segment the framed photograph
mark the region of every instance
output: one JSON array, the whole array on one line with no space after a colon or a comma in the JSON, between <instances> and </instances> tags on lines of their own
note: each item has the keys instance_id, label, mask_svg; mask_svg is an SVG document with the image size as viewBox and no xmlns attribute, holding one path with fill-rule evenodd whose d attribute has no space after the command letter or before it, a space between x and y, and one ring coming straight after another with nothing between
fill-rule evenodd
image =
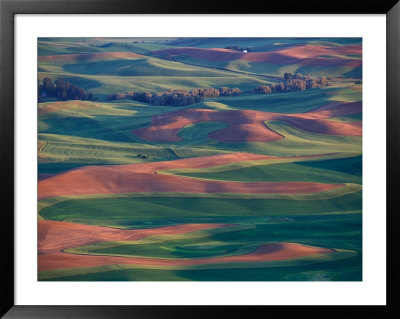
<instances>
[{"instance_id":1,"label":"framed photograph","mask_svg":"<svg viewBox=\"0 0 400 319\"><path fill-rule=\"evenodd\" d=\"M232 313L245 315L253 306L269 315L320 315L327 310L345 317L367 312L386 319L400 313L395 298L397 260L395 243L399 242L394 191L398 158L400 6L396 1L311 2L304 6L294 1L284 4L247 4L246 9L202 2L201 8L178 1L15 1L1 1L1 124L3 199L3 241L2 314L6 318L128 318L223 316Z\"/></svg>"}]
</instances>

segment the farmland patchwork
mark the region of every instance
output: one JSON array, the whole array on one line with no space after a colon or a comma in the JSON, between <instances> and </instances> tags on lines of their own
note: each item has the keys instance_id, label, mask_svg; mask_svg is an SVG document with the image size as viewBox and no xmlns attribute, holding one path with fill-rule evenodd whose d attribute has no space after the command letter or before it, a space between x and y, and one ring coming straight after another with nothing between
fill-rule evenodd
<instances>
[{"instance_id":1,"label":"farmland patchwork","mask_svg":"<svg viewBox=\"0 0 400 319\"><path fill-rule=\"evenodd\" d=\"M362 43L360 38L90 38L38 38L38 280L45 281L362 281Z\"/></svg>"}]
</instances>

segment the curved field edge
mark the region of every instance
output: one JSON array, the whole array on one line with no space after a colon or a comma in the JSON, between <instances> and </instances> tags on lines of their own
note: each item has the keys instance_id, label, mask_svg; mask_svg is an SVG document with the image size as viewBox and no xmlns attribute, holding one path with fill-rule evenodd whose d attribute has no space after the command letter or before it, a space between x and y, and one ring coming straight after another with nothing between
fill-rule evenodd
<instances>
[{"instance_id":1,"label":"curved field edge","mask_svg":"<svg viewBox=\"0 0 400 319\"><path fill-rule=\"evenodd\" d=\"M72 248L64 249L63 252L68 253L82 255L98 255L119 256L116 254L92 253L91 250L113 248L117 246L124 245L144 245L164 242L166 241L177 240L196 239L201 238L208 237L212 235L219 234L236 231L253 229L257 226L250 224L241 224L239 225L233 225L229 227L225 227L202 230L197 231L193 231L182 234L156 235L148 236L144 238L138 240L130 241L107 241L99 242L94 244L74 247ZM128 257L132 257L132 255L127 255Z\"/></svg>"},{"instance_id":2,"label":"curved field edge","mask_svg":"<svg viewBox=\"0 0 400 319\"><path fill-rule=\"evenodd\" d=\"M192 134L200 134L203 144L195 144L190 138L174 144L168 143L153 143L143 146L140 141L127 141L128 136L133 139L134 135L128 132L130 128L120 132L124 138L124 142L118 141L104 141L87 136L83 137L40 133L39 138L47 143L40 151L41 158L40 163L56 161L65 162L74 162L90 164L125 164L143 162L139 154L149 156L146 161L169 160L184 158L222 154L237 152L248 152L273 156L290 156L313 155L332 153L341 153L350 155L362 153L361 137L336 136L319 134L313 134L302 131L284 123L275 121L267 123L270 128L285 138L267 143L256 142L238 143L226 143L206 138L204 132L198 131L198 125L191 127ZM105 131L101 134L111 134Z\"/></svg>"},{"instance_id":3,"label":"curved field edge","mask_svg":"<svg viewBox=\"0 0 400 319\"><path fill-rule=\"evenodd\" d=\"M144 227L177 224L188 222L207 222L229 218L248 217L295 216L343 214L350 214L359 213L362 208L361 191L355 192L328 199L294 200L283 199L241 198L179 197L156 197L152 196L144 197L110 197L104 198L98 197L86 199L63 199L58 203L42 208L40 212L41 217L48 220L63 221L92 225L106 226L124 229L131 229L140 226Z\"/></svg>"},{"instance_id":4,"label":"curved field edge","mask_svg":"<svg viewBox=\"0 0 400 319\"><path fill-rule=\"evenodd\" d=\"M260 245L258 244L254 244L224 243L224 245L211 245L207 243L209 249L213 248L213 252L205 251L201 251L196 254L192 253L193 257L185 256L186 257L178 256L174 258L156 255L130 254L108 252L104 253L98 251L104 250L125 248L126 246L152 244L156 242L154 240L145 243L127 242L104 242L88 246L83 246L66 249L63 252L76 255L97 256L127 257L132 258L152 259L154 258L168 260L175 260L179 257L179 260L203 259L218 257L223 257L238 256L254 252ZM206 237L213 234L207 234L202 236L201 235L189 236L178 238L167 238L160 242L175 240L197 239L198 238ZM232 246L229 252L219 253L217 252L225 250L230 246Z\"/></svg>"},{"instance_id":5,"label":"curved field edge","mask_svg":"<svg viewBox=\"0 0 400 319\"><path fill-rule=\"evenodd\" d=\"M361 184L361 174L357 171L351 174L340 170L346 164L361 167L361 156L340 158L332 160L309 160L304 161L300 159L294 160L249 161L197 169L178 169L158 171L158 174L175 175L207 180L242 181L267 181L271 182L278 181L299 181L329 183L344 183L349 182ZM330 167L324 164L331 164Z\"/></svg>"},{"instance_id":6,"label":"curved field edge","mask_svg":"<svg viewBox=\"0 0 400 319\"><path fill-rule=\"evenodd\" d=\"M141 269L156 270L164 270L168 271L177 270L197 270L201 271L215 269L232 269L271 268L279 269L281 267L289 268L292 267L297 267L333 262L354 257L357 256L357 252L349 250L337 249L335 253L327 254L322 254L304 257L294 258L290 260L264 262L242 263L226 263L207 265L190 265L169 267L165 266L151 266L129 265L112 265L84 268L71 268L43 271L38 273L38 281L44 281L48 280L53 281L64 280L61 278L82 275L81 279L75 279L78 280L86 280L84 275L99 274L98 278L102 278L102 273L112 271L116 272L114 278L110 280L125 280L122 278L118 278L118 272L122 270L137 270ZM176 276L175 276L173 280L191 280ZM247 277L247 281L252 279ZM171 280L171 278L167 278L166 280ZM169 276L174 276L173 274Z\"/></svg>"},{"instance_id":7,"label":"curved field edge","mask_svg":"<svg viewBox=\"0 0 400 319\"><path fill-rule=\"evenodd\" d=\"M58 164L60 165L72 163L79 163L83 165L104 164L127 164L140 163L152 161L169 160L199 156L207 156L231 153L229 150L220 150L209 148L176 147L165 145L142 145L137 143L117 142L112 142L95 139L52 134L44 134L40 133L39 137L47 142L39 153L41 157L39 163L42 172L47 172L46 165L49 166ZM139 156L140 154L148 156L148 159L144 160Z\"/></svg>"},{"instance_id":8,"label":"curved field edge","mask_svg":"<svg viewBox=\"0 0 400 319\"><path fill-rule=\"evenodd\" d=\"M196 193L131 193L109 194L82 195L70 196L60 196L47 198L43 199L38 202L38 215L41 216L41 211L46 208L50 208L54 205L67 201L74 200L97 199L108 199L131 198L204 198L227 199L271 199L294 200L319 200L335 198L345 195L359 192L362 190L362 186L358 184L346 183L343 187L321 192L309 194L249 194L227 193L202 194Z\"/></svg>"},{"instance_id":9,"label":"curved field edge","mask_svg":"<svg viewBox=\"0 0 400 319\"><path fill-rule=\"evenodd\" d=\"M302 153L309 152L309 154L315 154L318 149L318 153L331 153L335 152L352 153L362 154L362 136L346 136L312 133L302 130L282 121L275 121L266 121L266 123L272 130L285 137L282 139L268 143L268 145L275 154L278 150L287 148L292 149L295 151L301 151Z\"/></svg>"},{"instance_id":10,"label":"curved field edge","mask_svg":"<svg viewBox=\"0 0 400 319\"><path fill-rule=\"evenodd\" d=\"M250 167L255 166L264 165L268 165L285 163L306 162L310 162L326 160L333 159L339 159L357 156L360 153L348 152L350 153L340 152L334 152L336 153L318 154L312 155L308 157L307 155L303 156L289 156L285 158L281 157L273 158L273 157L264 160L260 159L256 160L244 160L222 165L216 165L207 167L197 168L188 168L168 169L158 170L157 173L159 174L172 175L176 175L188 173L218 172Z\"/></svg>"}]
</instances>

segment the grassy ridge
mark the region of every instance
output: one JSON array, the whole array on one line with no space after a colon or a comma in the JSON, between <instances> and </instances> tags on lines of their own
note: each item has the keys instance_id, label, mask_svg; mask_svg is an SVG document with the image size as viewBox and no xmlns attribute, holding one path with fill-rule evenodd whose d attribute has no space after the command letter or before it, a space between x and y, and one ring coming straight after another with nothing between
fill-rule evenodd
<instances>
[{"instance_id":1,"label":"grassy ridge","mask_svg":"<svg viewBox=\"0 0 400 319\"><path fill-rule=\"evenodd\" d=\"M227 72L223 72L216 70L185 65L175 62L162 60L151 58L129 60L125 59L117 60L108 60L97 62L83 63L65 64L63 67L64 70L70 73L80 74L97 75L136 76L179 76L202 77L225 76L231 76Z\"/></svg>"},{"instance_id":2,"label":"grassy ridge","mask_svg":"<svg viewBox=\"0 0 400 319\"><path fill-rule=\"evenodd\" d=\"M234 199L241 200L239 199L251 200L255 199L262 200L312 201L319 200L326 200L360 192L362 189L361 185L355 184L344 184L344 186L327 191L308 194L264 194L212 193L199 194L199 193L170 192L148 193L128 193L106 194L98 194L50 197L43 199L38 202L38 213L40 214L42 209L45 207L49 207L62 202L71 200L95 199L100 198L104 199L107 198L111 199L128 198L162 198L166 199L171 198L184 198L188 199L193 198L202 198L221 199L225 200ZM162 225L172 225L173 221L164 220ZM108 225L106 220L100 220L99 218L98 222L102 222L102 225ZM138 223L144 225L147 223L153 224L147 221L142 222L138 221ZM117 226L113 224L113 227L126 228L125 226L121 225ZM355 212L350 210L342 213L350 214ZM132 227L136 227L135 225L131 225Z\"/></svg>"},{"instance_id":3,"label":"grassy ridge","mask_svg":"<svg viewBox=\"0 0 400 319\"><path fill-rule=\"evenodd\" d=\"M312 66L305 66L298 64L281 64L266 62L250 62L241 59L224 61L226 60L217 60L203 59L198 57L194 57L187 54L177 54L179 55L174 55L173 60L184 64L228 70L231 70L237 72L241 72L246 75L259 75L273 77L282 77L285 72L306 74L315 77L333 77L362 78L362 67L338 66L326 66L322 65ZM170 56L167 54L157 54L158 58L170 60ZM331 58L338 58L351 59L355 57L343 56L328 56Z\"/></svg>"},{"instance_id":4,"label":"grassy ridge","mask_svg":"<svg viewBox=\"0 0 400 319\"><path fill-rule=\"evenodd\" d=\"M332 214L330 215L308 215L289 218L270 218L266 220L257 220L253 225L254 219L242 217L240 227L232 227L194 232L182 235L168 236L159 236L154 239L150 238L133 242L104 242L64 250L69 253L151 258L205 258L219 256L230 256L251 253L261 244L273 242L293 242L321 247L352 250L361 250L360 231L354 233L354 228L359 228L361 224L361 214L351 214L344 216L340 214Z\"/></svg>"},{"instance_id":5,"label":"grassy ridge","mask_svg":"<svg viewBox=\"0 0 400 319\"><path fill-rule=\"evenodd\" d=\"M148 142L133 135L132 130L149 126L153 115L177 111L176 107L153 106L133 101L95 102L66 101L39 103L38 136L39 173L54 174L89 165L130 164L240 152L280 156L327 155L305 159L285 159L243 162L200 169L170 170L157 173L226 181L300 181L344 184L345 186L329 191L310 194L211 194L165 193L104 194L51 197L38 202L39 219L115 227L123 229L148 228L189 223L229 223L237 226L205 230L177 235L152 236L133 242L104 242L69 248L66 253L152 258L202 258L249 253L263 243L288 242L337 249L336 253L268 263L232 263L176 267L112 265L88 268L59 269L39 273L39 280L84 281L97 280L112 281L116 280L175 281L181 280L218 281L255 281L362 280L362 138L355 136L338 136L308 133L279 120L264 123L285 138L271 142L223 143L208 137L209 133L227 127L227 123L215 122L198 123L182 128L177 134L183 140L175 143ZM335 47L350 44L361 44L360 39L313 38L309 39L211 38L153 39L127 38L41 38L38 42L38 55L83 54L107 52L130 52L144 55L97 55L95 60L84 62L87 57L70 57L58 63L51 58L38 64L38 78L63 76L71 82L92 92L102 101L111 93L135 91L161 92L170 89L189 89L205 87L239 87L244 93L237 97L219 97L178 109L251 110L292 114L306 112L336 101L362 101L362 84L355 84L362 74L362 68L304 66L249 62L242 60L212 61L187 55L170 56L154 54L154 51L177 47L222 48L235 45L249 48L254 52L272 51L307 44ZM313 76L348 77L333 79L329 87L294 92L262 95L249 93L258 85L276 82L286 72L298 72ZM362 121L362 113L333 119L343 121ZM334 57L349 59L361 57L348 55Z\"/></svg>"},{"instance_id":6,"label":"grassy ridge","mask_svg":"<svg viewBox=\"0 0 400 319\"><path fill-rule=\"evenodd\" d=\"M264 95L245 95L237 97L222 97L217 99L218 102L225 104L232 108L244 110L253 110L269 112L284 113L298 113L307 112L332 102L330 99L336 98L336 96L340 96L345 91L341 88L324 87L326 88L319 88L293 92L268 94ZM335 96L335 92L339 92Z\"/></svg>"},{"instance_id":7,"label":"grassy ridge","mask_svg":"<svg viewBox=\"0 0 400 319\"><path fill-rule=\"evenodd\" d=\"M140 163L150 161L175 160L181 158L222 154L227 152L215 149L182 147L178 148L164 145L144 145L139 143L119 142L113 142L94 139L52 134L40 134L40 139L47 141L44 146L40 151L39 172L50 174L53 166L59 172L67 169L72 165L80 166L87 165L125 164ZM139 157L139 155L147 155L146 159Z\"/></svg>"},{"instance_id":8,"label":"grassy ridge","mask_svg":"<svg viewBox=\"0 0 400 319\"><path fill-rule=\"evenodd\" d=\"M249 38L185 38L171 39L168 41L168 45L173 46L183 47L214 48L224 48L227 46L251 47L253 52L273 51L279 49L300 45L310 44L336 47L344 45L360 44L360 38L261 38L251 37Z\"/></svg>"},{"instance_id":9,"label":"grassy ridge","mask_svg":"<svg viewBox=\"0 0 400 319\"><path fill-rule=\"evenodd\" d=\"M258 182L266 181L271 182L284 182L297 181L304 182L327 183L361 183L361 171L357 175L342 173L337 171L324 168L324 162L320 162L316 164L311 164L299 162L295 164L291 163L266 165L257 165L249 167L230 170L226 170L218 172L209 172L177 173L176 175L214 180L235 181ZM350 165L352 164L358 168L358 164L361 160L360 155L356 160L352 161L346 158L337 160Z\"/></svg>"},{"instance_id":10,"label":"grassy ridge","mask_svg":"<svg viewBox=\"0 0 400 319\"><path fill-rule=\"evenodd\" d=\"M211 87L232 86L239 87L242 91L252 90L256 85L271 83L264 78L255 76L241 74L213 68L189 65L183 63L158 59L153 57L143 58L125 59L115 60L114 58L106 59L94 62L77 63L65 62L56 62L48 61L39 63L39 68L38 77L40 81L45 77L49 77L54 80L59 76L67 77L72 83L81 86L92 91L100 100L104 100L108 94L119 92L138 91L153 91L158 92L170 89L184 89L188 90L201 87Z\"/></svg>"},{"instance_id":11,"label":"grassy ridge","mask_svg":"<svg viewBox=\"0 0 400 319\"><path fill-rule=\"evenodd\" d=\"M362 78L361 68L356 68L345 66L335 66L331 67L327 66L304 66L296 64L277 64L265 62L246 62L242 60L233 60L225 67L232 70L265 75L277 77L283 77L284 73L289 72L293 74L298 73L311 75L314 77L340 77L342 76L350 78ZM195 61L193 64L197 64ZM203 64L207 64L204 61Z\"/></svg>"},{"instance_id":12,"label":"grassy ridge","mask_svg":"<svg viewBox=\"0 0 400 319\"><path fill-rule=\"evenodd\" d=\"M110 39L109 38L105 39L92 40L89 38L82 38L78 40L77 38L69 38L71 39L64 38L52 39L40 38L38 45L38 55L40 56L64 54L69 54L101 52L131 52L141 54L157 50L160 50L170 48L170 46L159 43L150 42L146 39L140 39L134 40L130 39L122 40L120 38ZM146 43L137 43L143 41L141 40L146 40Z\"/></svg>"},{"instance_id":13,"label":"grassy ridge","mask_svg":"<svg viewBox=\"0 0 400 319\"><path fill-rule=\"evenodd\" d=\"M308 133L282 122L275 121L266 123L269 127L285 137L281 140L268 143L224 143L208 138L208 133L226 127L226 124L209 122L194 124L180 130L178 134L183 140L177 143L158 143L144 141L132 134L132 130L150 125L152 115L176 111L176 108L170 107L147 106L137 102L103 103L68 101L70 102L55 102L43 103L41 108L45 109L57 105L58 111L40 114L39 119L39 138L48 144L39 152L54 160L102 164L114 163L119 164L137 162L141 160L137 158L138 154L147 154L152 161L156 160L175 159L177 154L180 158L211 155L238 151L280 156L306 155L339 152L350 153L361 152L361 137L334 136ZM208 102L190 106L192 108L202 107L223 108L224 104L213 102Z\"/></svg>"},{"instance_id":14,"label":"grassy ridge","mask_svg":"<svg viewBox=\"0 0 400 319\"><path fill-rule=\"evenodd\" d=\"M201 221L208 218L219 218L247 216L255 217L276 216L292 216L352 211L361 211L361 191L327 199L313 200L261 199L231 198L227 199L221 198L193 197L112 197L77 199L68 199L41 209L40 214L44 219L99 225L127 227L146 222L158 225L164 221L181 223L183 218Z\"/></svg>"},{"instance_id":15,"label":"grassy ridge","mask_svg":"<svg viewBox=\"0 0 400 319\"><path fill-rule=\"evenodd\" d=\"M54 80L59 76L67 77L73 84L83 83L83 87L90 90L101 100L105 100L107 95L118 92L141 91L162 92L171 89L179 89L190 90L194 88L211 87L218 88L224 86L233 87L237 87L244 91L249 91L261 84L269 84L270 82L265 79L249 76L242 76L235 74L228 76L224 75L218 76L201 76L197 77L193 76L124 76L124 77L113 75L99 75L77 74L60 71L50 72L39 72L38 77L40 81L45 77L49 77ZM93 87L92 83L101 83L101 86ZM85 82L91 85L86 87Z\"/></svg>"}]
</instances>

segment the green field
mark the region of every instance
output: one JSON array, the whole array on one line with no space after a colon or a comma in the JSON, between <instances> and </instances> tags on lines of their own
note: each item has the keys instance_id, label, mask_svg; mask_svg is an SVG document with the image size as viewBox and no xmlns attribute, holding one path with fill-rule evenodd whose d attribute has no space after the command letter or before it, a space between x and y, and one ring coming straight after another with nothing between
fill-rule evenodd
<instances>
[{"instance_id":1,"label":"green field","mask_svg":"<svg viewBox=\"0 0 400 319\"><path fill-rule=\"evenodd\" d=\"M298 200L294 199L278 199L248 198L239 196L235 198L183 197L131 197L115 195L111 197L79 198L66 199L40 210L40 217L50 220L64 221L98 225L111 225L115 227L134 227L138 224L166 225L177 223L185 223L218 221L229 222L233 217L254 216L264 217L271 216L292 216L312 214L329 214L342 211L346 212L361 211L361 192L358 191L325 199Z\"/></svg>"},{"instance_id":2,"label":"green field","mask_svg":"<svg viewBox=\"0 0 400 319\"><path fill-rule=\"evenodd\" d=\"M231 127L229 121L204 120L184 125L176 134L182 140L175 142L158 142L136 136L134 130L151 127L158 115L172 113L175 120L180 120L177 110L196 109L217 112L248 110L305 116L309 112L331 103L362 101L362 68L346 62L361 61L361 54L351 51L338 54L334 50L361 45L361 39L354 38L63 38L38 38L38 79L40 84L46 76L53 81L62 77L77 86L93 93L95 101L62 100L44 95L38 106L38 180L51 181L54 175L65 176L65 195L43 198L38 203L38 221L80 224L89 227L101 226L122 231L148 229L189 224L229 224L229 227L216 227L176 234L151 235L137 240L95 240L60 249L61 253L77 256L117 257L172 260L194 260L251 254L265 243L291 243L335 250L330 254L317 254L271 261L221 262L185 265L111 264L89 267L78 263L74 266L49 268L38 272L39 281L362 281L362 135L312 133L295 127L284 121L270 120L262 123L283 138L269 142L259 142L249 139L244 142L223 142L209 134ZM69 173L82 171L89 166L142 164L240 153L283 157L274 159L244 160L195 167L186 166L141 173L174 179L182 188L180 192L92 193L69 195ZM233 193L208 191L192 193L185 191L185 182L189 180L226 183L295 182L338 184L343 187L311 193ZM146 91L159 92L221 87L240 88L241 96L218 96L185 106L154 105L129 99L108 101L108 94ZM255 62L241 58L216 58L209 49L247 50L251 53L275 53L304 46L324 47L318 58L334 62L322 65L307 63L294 56L293 63L280 63L279 59ZM313 78L328 77L329 86L284 93L254 94L255 86L281 83L285 72L302 73ZM362 112L327 118L341 125L350 122L362 122ZM171 54L169 49L203 49L195 54ZM103 180L104 187L120 183L111 177ZM85 176L73 175L80 182L85 183ZM50 239L43 238L43 245L51 247ZM130 182L141 183L139 173ZM49 253L39 251L39 257Z\"/></svg>"},{"instance_id":3,"label":"green field","mask_svg":"<svg viewBox=\"0 0 400 319\"><path fill-rule=\"evenodd\" d=\"M359 169L361 165L361 156L358 157L314 162L302 162L266 165L258 165L242 168L232 169L221 167L219 171L212 171L177 173L177 175L214 180L241 181L268 181L272 182L287 181L299 181L323 183L323 182L332 183L356 183L361 184L361 171L355 171L351 168ZM341 172L341 169L345 169L347 172ZM302 171L301 175L297 172Z\"/></svg>"}]
</instances>

